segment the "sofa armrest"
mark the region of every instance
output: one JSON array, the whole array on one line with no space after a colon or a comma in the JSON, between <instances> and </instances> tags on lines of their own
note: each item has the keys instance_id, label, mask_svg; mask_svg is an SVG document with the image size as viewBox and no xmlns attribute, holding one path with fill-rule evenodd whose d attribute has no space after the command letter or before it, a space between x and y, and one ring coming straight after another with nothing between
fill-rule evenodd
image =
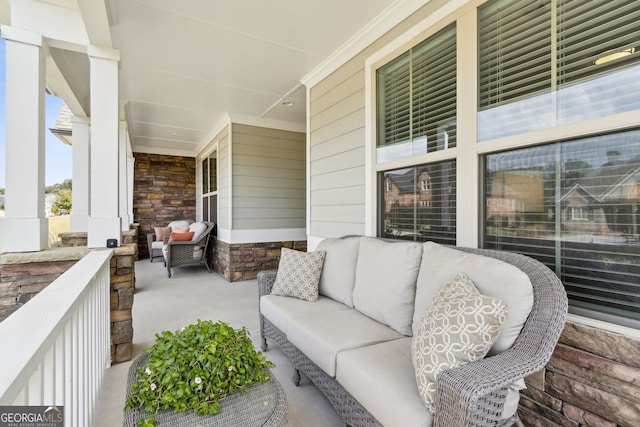
<instances>
[{"instance_id":1,"label":"sofa armrest","mask_svg":"<svg viewBox=\"0 0 640 427\"><path fill-rule=\"evenodd\" d=\"M259 297L270 294L273 285L275 281L276 275L276 270L270 270L264 271L259 272L257 276Z\"/></svg>"},{"instance_id":2,"label":"sofa armrest","mask_svg":"<svg viewBox=\"0 0 640 427\"><path fill-rule=\"evenodd\" d=\"M498 355L493 356L441 372L437 378L437 390L435 398L435 409L434 426L442 426L495 425L505 421L502 417L507 394L511 385L543 367L544 363L540 364L532 363L532 354L527 354L513 348Z\"/></svg>"}]
</instances>

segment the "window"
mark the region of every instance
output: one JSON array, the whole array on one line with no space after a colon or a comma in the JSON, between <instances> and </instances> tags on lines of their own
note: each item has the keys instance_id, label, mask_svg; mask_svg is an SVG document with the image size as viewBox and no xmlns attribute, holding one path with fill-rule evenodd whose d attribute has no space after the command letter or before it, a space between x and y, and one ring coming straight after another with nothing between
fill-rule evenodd
<instances>
[{"instance_id":1,"label":"window","mask_svg":"<svg viewBox=\"0 0 640 427\"><path fill-rule=\"evenodd\" d=\"M447 149L456 145L456 25L452 24L377 70L377 112L378 118L377 159L379 163L392 160L410 157L429 152Z\"/></svg>"},{"instance_id":2,"label":"window","mask_svg":"<svg viewBox=\"0 0 640 427\"><path fill-rule=\"evenodd\" d=\"M640 323L640 214L638 210L640 202L640 129L560 142L547 145L487 155L485 163L484 199L487 203L484 218L484 247L519 252L541 260L556 272L565 285L573 311L593 311L616 317L616 323L628 324L629 320Z\"/></svg>"},{"instance_id":3,"label":"window","mask_svg":"<svg viewBox=\"0 0 640 427\"><path fill-rule=\"evenodd\" d=\"M456 191L456 161L452 160L423 164L424 160L411 162L411 157L456 147L456 28L454 23L441 30L392 61L379 68L376 72L377 102L377 162L381 164L390 160L409 159L410 167L379 172L378 199L379 205L378 236L421 241L431 240L443 243L456 244Z\"/></svg>"},{"instance_id":4,"label":"window","mask_svg":"<svg viewBox=\"0 0 640 427\"><path fill-rule=\"evenodd\" d=\"M203 220L213 222L217 222L217 151L213 151L208 157L202 160L202 200Z\"/></svg>"},{"instance_id":5,"label":"window","mask_svg":"<svg viewBox=\"0 0 640 427\"><path fill-rule=\"evenodd\" d=\"M383 172L380 176L383 182L392 183L394 191L381 194L380 218L381 216L379 236L420 241L430 240L446 244L455 244L456 237L455 230L456 215L455 208L456 191L455 190L456 179L455 160ZM426 180L433 184L431 191L423 191L421 186Z\"/></svg>"},{"instance_id":6,"label":"window","mask_svg":"<svg viewBox=\"0 0 640 427\"><path fill-rule=\"evenodd\" d=\"M633 0L607 1L542 0L533 2L528 0L494 0L483 5L478 12L479 77L478 118L478 140L482 141L628 111L640 108L640 56L637 51L640 47L640 2Z\"/></svg>"}]
</instances>

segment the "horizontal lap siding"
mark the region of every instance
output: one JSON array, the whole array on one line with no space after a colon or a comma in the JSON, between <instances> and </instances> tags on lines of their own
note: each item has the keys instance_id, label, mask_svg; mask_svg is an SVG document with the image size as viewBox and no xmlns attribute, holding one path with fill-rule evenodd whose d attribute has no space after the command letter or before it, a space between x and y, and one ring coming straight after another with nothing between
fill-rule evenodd
<instances>
[{"instance_id":1,"label":"horizontal lap siding","mask_svg":"<svg viewBox=\"0 0 640 427\"><path fill-rule=\"evenodd\" d=\"M230 171L229 164L230 160L229 139L229 128L225 127L223 131L217 136L218 142L218 161L217 165L218 169L218 222L220 228L227 229L231 229L230 210Z\"/></svg>"},{"instance_id":2,"label":"horizontal lap siding","mask_svg":"<svg viewBox=\"0 0 640 427\"><path fill-rule=\"evenodd\" d=\"M403 22L310 89L310 227L309 234L318 237L335 237L348 234L364 234L365 218L365 74L365 59L423 19L436 8L442 5L443 0L431 2Z\"/></svg>"},{"instance_id":3,"label":"horizontal lap siding","mask_svg":"<svg viewBox=\"0 0 640 427\"><path fill-rule=\"evenodd\" d=\"M306 198L305 164L306 160L305 137L303 133L278 130L238 124L233 124L233 229L263 229L304 228L306 215Z\"/></svg>"},{"instance_id":4,"label":"horizontal lap siding","mask_svg":"<svg viewBox=\"0 0 640 427\"><path fill-rule=\"evenodd\" d=\"M323 90L312 88L310 166L310 209L311 235L333 237L348 234L364 234L364 228L365 155L364 146L364 69L351 69L347 67L332 75L329 79L336 82L334 87L314 98L314 94Z\"/></svg>"}]
</instances>

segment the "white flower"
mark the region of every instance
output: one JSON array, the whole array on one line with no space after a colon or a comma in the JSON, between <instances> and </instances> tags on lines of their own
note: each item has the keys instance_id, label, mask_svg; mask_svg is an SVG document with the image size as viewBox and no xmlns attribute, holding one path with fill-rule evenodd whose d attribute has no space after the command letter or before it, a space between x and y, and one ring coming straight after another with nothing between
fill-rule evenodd
<instances>
[{"instance_id":1,"label":"white flower","mask_svg":"<svg viewBox=\"0 0 640 427\"><path fill-rule=\"evenodd\" d=\"M157 388L156 384L152 383L150 386L150 389L153 391Z\"/></svg>"},{"instance_id":2,"label":"white flower","mask_svg":"<svg viewBox=\"0 0 640 427\"><path fill-rule=\"evenodd\" d=\"M194 381L195 381L196 384L200 384L202 381L203 380L199 377L195 377Z\"/></svg>"},{"instance_id":3,"label":"white flower","mask_svg":"<svg viewBox=\"0 0 640 427\"><path fill-rule=\"evenodd\" d=\"M228 371L230 372L235 370L235 367L232 365L228 367Z\"/></svg>"},{"instance_id":4,"label":"white flower","mask_svg":"<svg viewBox=\"0 0 640 427\"><path fill-rule=\"evenodd\" d=\"M151 375L152 374L151 370L147 367L145 370L145 372L147 375Z\"/></svg>"}]
</instances>

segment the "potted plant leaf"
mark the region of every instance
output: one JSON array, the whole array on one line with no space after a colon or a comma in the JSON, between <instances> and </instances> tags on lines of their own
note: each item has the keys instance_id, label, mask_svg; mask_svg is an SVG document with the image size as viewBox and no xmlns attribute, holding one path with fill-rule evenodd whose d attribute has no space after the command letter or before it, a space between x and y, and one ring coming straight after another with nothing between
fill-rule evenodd
<instances>
[{"instance_id":1,"label":"potted plant leaf","mask_svg":"<svg viewBox=\"0 0 640 427\"><path fill-rule=\"evenodd\" d=\"M180 331L174 333L167 331L157 334L155 343L144 351L149 354L146 363L138 368L136 380L131 386L125 409L128 411L137 407L142 409L150 416L140 419L139 426L155 426L157 411L168 410L183 412L194 411L199 415L215 415L221 410L220 401L226 397L238 392L244 393L247 386L269 380L267 369L275 366L272 362L268 361L261 352L257 352L248 335L246 328L236 329L221 321L216 322L199 320L194 324L188 325Z\"/></svg>"}]
</instances>

